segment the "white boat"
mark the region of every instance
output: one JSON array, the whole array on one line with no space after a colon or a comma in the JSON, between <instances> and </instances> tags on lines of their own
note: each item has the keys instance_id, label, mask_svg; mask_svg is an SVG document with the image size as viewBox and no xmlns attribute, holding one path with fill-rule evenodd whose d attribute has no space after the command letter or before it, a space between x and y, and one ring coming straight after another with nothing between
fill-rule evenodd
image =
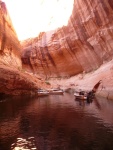
<instances>
[{"instance_id":1,"label":"white boat","mask_svg":"<svg viewBox=\"0 0 113 150\"><path fill-rule=\"evenodd\" d=\"M93 91L89 91L91 92L75 92L74 95L76 99L89 100L94 99L95 95Z\"/></svg>"},{"instance_id":2,"label":"white boat","mask_svg":"<svg viewBox=\"0 0 113 150\"><path fill-rule=\"evenodd\" d=\"M97 84L95 84L92 90L88 92L81 91L74 93L75 98L77 99L81 99L89 101L90 100L94 99L95 95L95 94L97 91L99 87L99 86L102 82L102 81L101 79L98 83L97 81Z\"/></svg>"},{"instance_id":3,"label":"white boat","mask_svg":"<svg viewBox=\"0 0 113 150\"><path fill-rule=\"evenodd\" d=\"M85 95L81 95L78 93L74 93L75 98L77 99L86 100L87 98L87 96Z\"/></svg>"},{"instance_id":4,"label":"white boat","mask_svg":"<svg viewBox=\"0 0 113 150\"><path fill-rule=\"evenodd\" d=\"M49 95L49 92L45 90L38 90L37 94L39 95L37 96L45 96Z\"/></svg>"},{"instance_id":5,"label":"white boat","mask_svg":"<svg viewBox=\"0 0 113 150\"><path fill-rule=\"evenodd\" d=\"M49 89L48 92L49 90L49 94L63 94L64 93L63 90L59 89Z\"/></svg>"}]
</instances>

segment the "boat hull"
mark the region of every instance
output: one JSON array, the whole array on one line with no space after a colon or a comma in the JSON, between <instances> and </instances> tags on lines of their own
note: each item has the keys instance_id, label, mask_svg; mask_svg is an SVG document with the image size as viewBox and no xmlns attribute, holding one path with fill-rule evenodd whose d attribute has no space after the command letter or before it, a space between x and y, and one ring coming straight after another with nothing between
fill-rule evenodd
<instances>
[{"instance_id":1,"label":"boat hull","mask_svg":"<svg viewBox=\"0 0 113 150\"><path fill-rule=\"evenodd\" d=\"M86 100L87 98L87 96L75 94L74 93L75 99L79 99Z\"/></svg>"},{"instance_id":2,"label":"boat hull","mask_svg":"<svg viewBox=\"0 0 113 150\"><path fill-rule=\"evenodd\" d=\"M39 96L48 96L50 94L41 93L36 94Z\"/></svg>"},{"instance_id":3,"label":"boat hull","mask_svg":"<svg viewBox=\"0 0 113 150\"><path fill-rule=\"evenodd\" d=\"M38 96L48 96L49 94L49 92L45 90L39 90L37 93Z\"/></svg>"},{"instance_id":4,"label":"boat hull","mask_svg":"<svg viewBox=\"0 0 113 150\"><path fill-rule=\"evenodd\" d=\"M59 94L57 95L61 94L62 96L63 92L49 92L49 94L54 94L56 95Z\"/></svg>"},{"instance_id":5,"label":"boat hull","mask_svg":"<svg viewBox=\"0 0 113 150\"><path fill-rule=\"evenodd\" d=\"M59 90L55 89L56 90L52 89L50 91L49 89L49 94L59 95L64 93L63 90Z\"/></svg>"}]
</instances>

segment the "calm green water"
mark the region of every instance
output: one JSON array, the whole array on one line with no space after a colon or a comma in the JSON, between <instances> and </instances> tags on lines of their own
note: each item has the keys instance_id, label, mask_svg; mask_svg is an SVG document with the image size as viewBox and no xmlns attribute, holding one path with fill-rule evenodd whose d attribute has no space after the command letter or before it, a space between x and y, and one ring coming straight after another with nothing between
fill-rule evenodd
<instances>
[{"instance_id":1,"label":"calm green water","mask_svg":"<svg viewBox=\"0 0 113 150\"><path fill-rule=\"evenodd\" d=\"M0 102L0 150L11 150L18 147L25 149L50 150L113 150L113 101L102 99L96 99L91 103L80 101L75 101L73 94L66 93L63 95L52 95L45 97L36 98L21 97L9 99L2 99Z\"/></svg>"}]
</instances>

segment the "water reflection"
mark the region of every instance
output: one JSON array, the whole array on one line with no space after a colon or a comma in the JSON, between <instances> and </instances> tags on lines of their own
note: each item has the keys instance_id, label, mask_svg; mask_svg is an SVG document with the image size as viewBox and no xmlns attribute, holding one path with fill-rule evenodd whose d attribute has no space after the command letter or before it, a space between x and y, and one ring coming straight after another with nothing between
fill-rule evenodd
<instances>
[{"instance_id":1,"label":"water reflection","mask_svg":"<svg viewBox=\"0 0 113 150\"><path fill-rule=\"evenodd\" d=\"M76 99L75 97L75 101L79 103L78 104L81 106L84 106L92 103L93 101L93 99L87 99L89 100L85 99L87 100L81 99Z\"/></svg>"},{"instance_id":2,"label":"water reflection","mask_svg":"<svg viewBox=\"0 0 113 150\"><path fill-rule=\"evenodd\" d=\"M92 103L83 102L75 101L73 94L66 93L63 95L49 95L51 96L36 98L38 97L24 97L12 98L0 103L0 150L10 150L20 148L21 145L25 149L32 149L34 148L40 150L82 150L89 150L93 149L100 150L106 149L109 150L113 149L113 141L112 143L113 135L113 116L112 118L113 110L113 101L107 101L106 99L102 99L98 98L93 100ZM34 137L30 139L29 137Z\"/></svg>"},{"instance_id":3,"label":"water reflection","mask_svg":"<svg viewBox=\"0 0 113 150\"><path fill-rule=\"evenodd\" d=\"M35 141L34 137L28 137L27 139L19 138L17 138L16 142L12 144L11 145L11 150L31 150L29 149L33 150L37 150L36 146L35 145Z\"/></svg>"}]
</instances>

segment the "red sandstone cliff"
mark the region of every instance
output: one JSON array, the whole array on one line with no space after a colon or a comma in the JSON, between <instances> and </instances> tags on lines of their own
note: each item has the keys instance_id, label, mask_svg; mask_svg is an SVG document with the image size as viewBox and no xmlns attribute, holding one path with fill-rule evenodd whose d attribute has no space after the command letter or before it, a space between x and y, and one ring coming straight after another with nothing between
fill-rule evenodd
<instances>
[{"instance_id":1,"label":"red sandstone cliff","mask_svg":"<svg viewBox=\"0 0 113 150\"><path fill-rule=\"evenodd\" d=\"M15 67L17 68L21 68L22 66L21 60L20 57L20 51L21 47L19 42L15 31L12 24L11 20L7 11L7 10L6 6L4 2L0 1L0 64L5 64L10 66L10 65Z\"/></svg>"},{"instance_id":2,"label":"red sandstone cliff","mask_svg":"<svg viewBox=\"0 0 113 150\"><path fill-rule=\"evenodd\" d=\"M22 42L23 48L22 58L24 67L33 72L36 73L50 77L57 76L72 76L84 71L87 72L97 69L101 65L106 62L112 59L113 51L113 0L96 0L92 1L86 0L75 0L74 2L73 11L68 22L68 25L58 29L41 34L39 37L32 39L28 41L27 40Z\"/></svg>"},{"instance_id":3,"label":"red sandstone cliff","mask_svg":"<svg viewBox=\"0 0 113 150\"><path fill-rule=\"evenodd\" d=\"M0 0L0 98L2 94L16 95L29 94L35 94L35 93L37 89L42 87L45 88L47 87L46 83L38 76L33 76L33 75L26 72L22 68L22 64L20 52L21 52L21 48L22 48L18 39L16 33L14 29L6 7L5 3Z\"/></svg>"},{"instance_id":4,"label":"red sandstone cliff","mask_svg":"<svg viewBox=\"0 0 113 150\"><path fill-rule=\"evenodd\" d=\"M46 84L40 77L35 75L34 77L33 75L23 71L23 72L16 69L12 67L12 68L5 65L0 65L0 96L1 94L14 95L35 95L38 88L47 88L50 86Z\"/></svg>"},{"instance_id":5,"label":"red sandstone cliff","mask_svg":"<svg viewBox=\"0 0 113 150\"><path fill-rule=\"evenodd\" d=\"M72 76L84 72L84 73L96 70L98 68L103 64L107 63L112 59L113 51L113 19L113 2L110 0L97 0L93 1L85 0L76 0L74 3L73 11L71 16L68 22L68 25L58 29L44 33L40 33L39 37L21 42L23 48L21 55L23 63L24 69L23 69L21 68L21 64L20 53L21 47L18 40L10 19L8 15L7 10L4 3L0 3L0 66L0 93L12 94L16 95L20 94L24 94L34 93L35 89L39 87L45 88L47 86L43 81L38 78L34 76L36 74L40 75L44 77L65 76ZM110 95L109 90L112 94L112 84L113 78L111 72L112 64L112 60L109 67L103 69L102 73L100 68L96 71L99 71L99 75L94 73L89 74L89 76L86 74L82 80L77 79L73 79L73 83L75 84L75 89L78 85L78 89L82 87L84 89L90 90L95 83L97 83L97 80L103 79L103 82L106 87L107 94L105 95ZM28 71L33 72L33 75L29 75L23 70L25 69ZM57 83L54 84L57 86ZM94 74L94 78L92 77ZM103 72L106 71L106 73ZM105 94L105 88L104 91Z\"/></svg>"}]
</instances>

